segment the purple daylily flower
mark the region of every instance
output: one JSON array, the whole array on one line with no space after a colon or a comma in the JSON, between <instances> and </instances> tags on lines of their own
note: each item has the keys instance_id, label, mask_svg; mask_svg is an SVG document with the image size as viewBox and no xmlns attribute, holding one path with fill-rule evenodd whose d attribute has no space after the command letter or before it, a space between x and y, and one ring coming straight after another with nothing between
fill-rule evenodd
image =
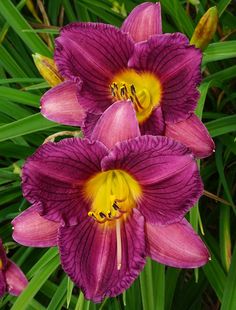
<instances>
[{"instance_id":1,"label":"purple daylily flower","mask_svg":"<svg viewBox=\"0 0 236 310\"><path fill-rule=\"evenodd\" d=\"M12 295L18 296L26 287L28 283L28 281L25 276L24 274L18 266L13 262L9 259L7 258L4 247L3 246L1 238L0 241L0 297L1 297L7 292Z\"/></svg>"},{"instance_id":2,"label":"purple daylily flower","mask_svg":"<svg viewBox=\"0 0 236 310\"><path fill-rule=\"evenodd\" d=\"M189 44L187 37L180 33L162 34L161 19L161 10L160 3L143 3L135 8L124 22L121 29L100 23L73 23L62 28L61 34L56 40L55 62L62 76L68 80L65 85L61 84L48 92L43 96L41 102L43 115L52 120L66 124L83 126L85 136L89 138L97 121L103 112L116 101L131 99L135 108L140 128L142 134L163 135L169 135L188 146L200 158L209 156L214 149L214 144L206 128L200 120L194 119L193 125L189 122L196 106L199 95L197 87L201 79L201 62L202 54L200 50ZM69 91L73 93L73 100L67 100L68 88L73 85ZM176 124L174 136L169 129L173 124ZM185 127L185 136L180 133L182 127ZM77 88L77 102L75 93ZM201 136L201 139L195 138Z\"/></svg>"},{"instance_id":3,"label":"purple daylily flower","mask_svg":"<svg viewBox=\"0 0 236 310\"><path fill-rule=\"evenodd\" d=\"M183 217L186 211L193 206L202 193L202 184L194 157L185 146L167 137L157 137L149 135L141 136L134 109L131 101L120 101L109 107L97 123L92 134L92 140L75 138L65 139L57 143L45 143L27 161L23 169L23 194L33 206L13 220L14 230L13 238L24 245L45 246L58 245L63 269L82 290L87 298L99 303L104 298L118 295L130 286L144 266L146 255L157 261L176 267L193 268L205 264L209 258L208 249Z\"/></svg>"}]
</instances>

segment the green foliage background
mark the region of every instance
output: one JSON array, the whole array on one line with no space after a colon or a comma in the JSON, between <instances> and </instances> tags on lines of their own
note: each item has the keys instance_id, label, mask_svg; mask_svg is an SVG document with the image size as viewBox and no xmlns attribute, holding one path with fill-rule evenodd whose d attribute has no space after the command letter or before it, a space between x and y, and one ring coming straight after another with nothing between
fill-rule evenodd
<instances>
[{"instance_id":1,"label":"green foliage background","mask_svg":"<svg viewBox=\"0 0 236 310\"><path fill-rule=\"evenodd\" d=\"M190 38L199 19L210 6L216 5L219 11L220 20L217 32L213 41L205 51L203 61L203 81L200 87L201 96L197 112L206 125L216 143L216 153L200 163L202 176L206 190L226 200L227 204L203 196L200 200L199 205L192 209L188 217L195 229L199 232L211 251L212 259L206 266L198 270L183 270L166 267L149 260L141 275L127 292L116 298L105 300L101 305L96 305L84 299L78 288L74 288L72 283L61 269L57 249L43 249L27 248L14 243L11 237L12 231L10 221L29 205L21 195L20 173L23 162L49 135L68 128L46 120L40 115L39 104L40 97L49 87L39 74L34 65L31 54L38 53L49 57L53 55L53 41L61 26L73 21L99 21L120 26L124 18L134 6L142 2L138 0L56 0L34 1L0 0L0 235L9 251L8 255L23 269L30 281L28 288L17 298L9 295L0 300L0 309L26 310L61 309L129 309L162 310L179 309L184 310L211 309L236 310L236 249L235 245L236 209L233 202L236 189L235 179L236 173L236 149L234 133L236 129L236 91L235 87L236 67L236 2L228 0L212 1L203 0L197 1L161 0L164 32L183 32ZM45 10L40 9L40 2Z\"/></svg>"}]
</instances>

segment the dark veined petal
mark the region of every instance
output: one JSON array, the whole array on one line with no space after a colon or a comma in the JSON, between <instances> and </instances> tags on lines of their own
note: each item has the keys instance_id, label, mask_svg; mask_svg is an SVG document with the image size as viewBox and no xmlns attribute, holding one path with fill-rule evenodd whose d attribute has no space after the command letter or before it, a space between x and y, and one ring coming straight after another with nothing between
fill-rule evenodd
<instances>
[{"instance_id":1,"label":"dark veined petal","mask_svg":"<svg viewBox=\"0 0 236 310\"><path fill-rule=\"evenodd\" d=\"M160 81L162 89L161 100L160 104L166 121L171 122L176 122L187 118L189 113L193 112L196 106L199 93L197 87L201 79L201 63L202 55L201 51L193 46L189 45L188 40L183 34L177 33L172 34L154 35L146 42L142 42L135 45L135 51L129 62L129 67L139 70L150 71L154 73Z\"/></svg>"},{"instance_id":2,"label":"dark veined petal","mask_svg":"<svg viewBox=\"0 0 236 310\"><path fill-rule=\"evenodd\" d=\"M156 222L165 224L177 221L193 206L202 193L203 188L197 165L191 152L183 145L169 138L160 136L156 137L146 135L127 141L119 143L111 150L108 156L103 159L102 164L103 170L116 169L124 170L134 177L138 182L142 189L142 195L138 202L138 206L145 218L152 222Z\"/></svg>"},{"instance_id":3,"label":"dark veined petal","mask_svg":"<svg viewBox=\"0 0 236 310\"><path fill-rule=\"evenodd\" d=\"M8 265L5 274L6 278L7 288L8 292L12 295L17 296L25 289L28 284L28 281L24 274L21 270L15 263L10 260L8 260Z\"/></svg>"},{"instance_id":4,"label":"dark veined petal","mask_svg":"<svg viewBox=\"0 0 236 310\"><path fill-rule=\"evenodd\" d=\"M72 23L62 29L61 34L56 40L56 44L55 61L62 75L67 78L74 80L80 79L84 82L80 92L79 101L83 107L87 108L90 112L97 111L103 112L111 103L110 83L113 76L122 69L127 67L128 60L132 54L134 45L129 36L113 26L100 23Z\"/></svg>"},{"instance_id":5,"label":"dark veined petal","mask_svg":"<svg viewBox=\"0 0 236 310\"><path fill-rule=\"evenodd\" d=\"M57 143L47 143L43 145L36 151L34 155L28 158L26 163L23 168L23 191L24 195L32 204L36 203L40 203L41 210L40 214L50 220L58 222L63 222L73 224L77 223L84 212L87 213L88 206L84 199L82 188L84 181L101 170L101 159L108 153L106 148L101 142L92 142L86 139L72 138L62 140Z\"/></svg>"},{"instance_id":6,"label":"dark veined petal","mask_svg":"<svg viewBox=\"0 0 236 310\"><path fill-rule=\"evenodd\" d=\"M0 238L0 259L1 261L0 266L1 266L0 270L2 269L3 271L6 267L7 263L7 258L5 250L3 246L2 240Z\"/></svg>"},{"instance_id":7,"label":"dark veined petal","mask_svg":"<svg viewBox=\"0 0 236 310\"><path fill-rule=\"evenodd\" d=\"M26 210L18 216L12 221L13 229L13 233L12 237L16 242L26 246L37 247L49 247L57 245L57 238L59 226L59 223L54 222L46 219L39 215L37 206L32 206Z\"/></svg>"},{"instance_id":8,"label":"dark veined petal","mask_svg":"<svg viewBox=\"0 0 236 310\"><path fill-rule=\"evenodd\" d=\"M167 136L173 138L173 139L182 143L191 149L197 158L202 158L210 156L213 152L215 148L215 145L207 129L201 121L196 115L192 114L190 117L183 121L176 123L166 123L165 134Z\"/></svg>"},{"instance_id":9,"label":"dark veined petal","mask_svg":"<svg viewBox=\"0 0 236 310\"><path fill-rule=\"evenodd\" d=\"M131 101L118 101L113 104L102 114L95 127L91 136L91 140L96 140L100 141L109 148L112 148L117 142L134 138L141 135L140 132L137 119L136 114Z\"/></svg>"},{"instance_id":10,"label":"dark veined petal","mask_svg":"<svg viewBox=\"0 0 236 310\"><path fill-rule=\"evenodd\" d=\"M50 120L67 125L81 126L84 118L85 117L85 113L77 98L77 93L79 88L80 88L79 84L71 81L66 81L51 89L44 94L41 99L41 112L44 116Z\"/></svg>"},{"instance_id":11,"label":"dark veined petal","mask_svg":"<svg viewBox=\"0 0 236 310\"><path fill-rule=\"evenodd\" d=\"M117 267L117 245L116 230L115 225L112 229L96 222L91 218L88 217L77 225L70 227L60 227L59 246L62 264L65 271L71 278L82 290L86 298L96 302L100 302L106 297L113 297L121 293L129 287L141 271L145 263L145 253L144 219L138 211L134 210L133 215L127 218L127 220L121 223L121 234L122 256L120 270Z\"/></svg>"},{"instance_id":12,"label":"dark veined petal","mask_svg":"<svg viewBox=\"0 0 236 310\"><path fill-rule=\"evenodd\" d=\"M148 254L153 259L161 263L165 264L169 266L180 268L194 268L199 267L205 264L209 261L210 257L209 253L206 247L200 238L195 232L189 223L184 219L180 221L180 222L168 225L161 225L151 224L150 222L146 222L146 238L147 242Z\"/></svg>"},{"instance_id":13,"label":"dark veined petal","mask_svg":"<svg viewBox=\"0 0 236 310\"><path fill-rule=\"evenodd\" d=\"M165 124L161 107L158 107L152 111L152 113L146 121L141 124L140 125L140 130L142 135L148 134L151 135L163 135L164 133L165 128Z\"/></svg>"},{"instance_id":14,"label":"dark veined petal","mask_svg":"<svg viewBox=\"0 0 236 310\"><path fill-rule=\"evenodd\" d=\"M5 293L7 288L6 287L5 272L4 274L3 270L0 270L0 299Z\"/></svg>"},{"instance_id":15,"label":"dark veined petal","mask_svg":"<svg viewBox=\"0 0 236 310\"><path fill-rule=\"evenodd\" d=\"M155 3L146 2L139 5L135 7L126 19L121 27L121 30L128 33L133 39L136 42L147 40L151 35L161 34L162 32L161 6L159 2Z\"/></svg>"}]
</instances>

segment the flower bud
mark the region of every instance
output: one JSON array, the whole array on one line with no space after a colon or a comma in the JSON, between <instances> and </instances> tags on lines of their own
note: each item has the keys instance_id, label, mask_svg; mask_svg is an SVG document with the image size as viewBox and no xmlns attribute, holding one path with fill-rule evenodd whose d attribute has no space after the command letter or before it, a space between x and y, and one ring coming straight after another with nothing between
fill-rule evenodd
<instances>
[{"instance_id":1,"label":"flower bud","mask_svg":"<svg viewBox=\"0 0 236 310\"><path fill-rule=\"evenodd\" d=\"M209 43L212 39L215 33L217 27L218 19L218 12L216 6L209 8L207 12L203 15L195 29L195 30L191 39L190 43L193 44L198 48L202 49L202 50L206 48Z\"/></svg>"},{"instance_id":2,"label":"flower bud","mask_svg":"<svg viewBox=\"0 0 236 310\"><path fill-rule=\"evenodd\" d=\"M36 53L32 55L36 66L38 70L44 79L48 82L51 87L55 86L59 84L64 80L60 74L53 59L41 55Z\"/></svg>"}]
</instances>

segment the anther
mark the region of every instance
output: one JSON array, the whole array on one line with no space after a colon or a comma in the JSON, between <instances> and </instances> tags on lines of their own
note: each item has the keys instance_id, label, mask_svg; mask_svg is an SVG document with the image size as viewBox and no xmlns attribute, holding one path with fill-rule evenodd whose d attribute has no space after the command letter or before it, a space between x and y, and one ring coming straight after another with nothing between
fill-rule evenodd
<instances>
[{"instance_id":1,"label":"anther","mask_svg":"<svg viewBox=\"0 0 236 310\"><path fill-rule=\"evenodd\" d=\"M106 215L102 212L99 213L99 214L101 218L106 218Z\"/></svg>"},{"instance_id":2,"label":"anther","mask_svg":"<svg viewBox=\"0 0 236 310\"><path fill-rule=\"evenodd\" d=\"M93 217L96 221L97 219L97 218L94 213L95 212L90 212L92 211L88 212L88 216Z\"/></svg>"},{"instance_id":3,"label":"anther","mask_svg":"<svg viewBox=\"0 0 236 310\"><path fill-rule=\"evenodd\" d=\"M110 210L108 213L107 211L107 216L110 218L112 218Z\"/></svg>"},{"instance_id":4,"label":"anther","mask_svg":"<svg viewBox=\"0 0 236 310\"><path fill-rule=\"evenodd\" d=\"M113 203L112 207L116 210L119 210L120 209L116 203Z\"/></svg>"},{"instance_id":5,"label":"anther","mask_svg":"<svg viewBox=\"0 0 236 310\"><path fill-rule=\"evenodd\" d=\"M125 92L127 92L127 88L125 83L122 84L122 85L124 88Z\"/></svg>"},{"instance_id":6,"label":"anther","mask_svg":"<svg viewBox=\"0 0 236 310\"><path fill-rule=\"evenodd\" d=\"M125 88L122 86L120 90L120 93L122 97L125 95Z\"/></svg>"},{"instance_id":7,"label":"anther","mask_svg":"<svg viewBox=\"0 0 236 310\"><path fill-rule=\"evenodd\" d=\"M133 83L130 87L130 88L132 95L135 95L136 93L136 91L134 86Z\"/></svg>"}]
</instances>

